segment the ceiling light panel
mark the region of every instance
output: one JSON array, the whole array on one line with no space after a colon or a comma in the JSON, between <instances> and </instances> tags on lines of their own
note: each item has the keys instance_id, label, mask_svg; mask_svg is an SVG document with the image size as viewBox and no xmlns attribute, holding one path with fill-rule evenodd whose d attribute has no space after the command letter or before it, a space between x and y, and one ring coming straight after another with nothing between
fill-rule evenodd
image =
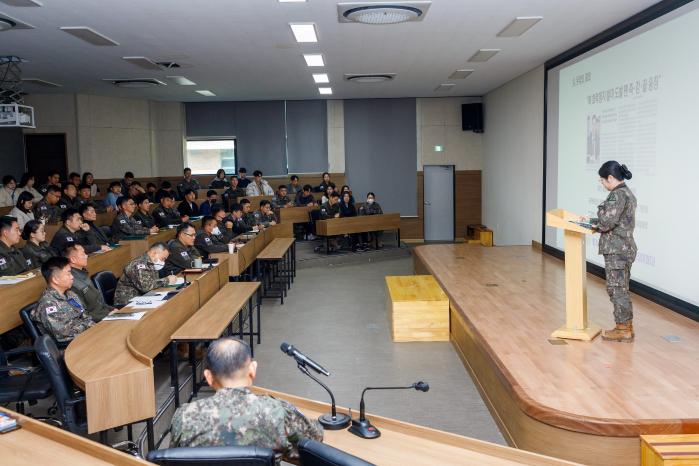
<instances>
[{"instance_id":1,"label":"ceiling light panel","mask_svg":"<svg viewBox=\"0 0 699 466\"><path fill-rule=\"evenodd\" d=\"M323 95L331 95L332 93L332 88L328 87L322 87L318 89L320 94Z\"/></svg>"},{"instance_id":2,"label":"ceiling light panel","mask_svg":"<svg viewBox=\"0 0 699 466\"><path fill-rule=\"evenodd\" d=\"M160 70L162 69L160 65L150 59L146 57L138 56L134 56L132 57L122 57L124 60L141 68L151 70Z\"/></svg>"},{"instance_id":3,"label":"ceiling light panel","mask_svg":"<svg viewBox=\"0 0 699 466\"><path fill-rule=\"evenodd\" d=\"M544 18L540 16L524 16L522 17L517 17L507 26L501 31L496 36L503 37L513 37L520 36Z\"/></svg>"},{"instance_id":4,"label":"ceiling light panel","mask_svg":"<svg viewBox=\"0 0 699 466\"><path fill-rule=\"evenodd\" d=\"M444 83L442 84L441 84L434 89L437 92L442 92L449 91L456 85L452 83Z\"/></svg>"},{"instance_id":5,"label":"ceiling light panel","mask_svg":"<svg viewBox=\"0 0 699 466\"><path fill-rule=\"evenodd\" d=\"M472 56L472 57L468 59L468 62L485 62L490 59L500 51L500 49L481 49Z\"/></svg>"},{"instance_id":6,"label":"ceiling light panel","mask_svg":"<svg viewBox=\"0 0 699 466\"><path fill-rule=\"evenodd\" d=\"M183 76L167 76L167 80L168 79L179 85L187 86L196 85L196 83Z\"/></svg>"},{"instance_id":7,"label":"ceiling light panel","mask_svg":"<svg viewBox=\"0 0 699 466\"><path fill-rule=\"evenodd\" d=\"M319 74L313 74L313 79L315 83L319 84L326 83L330 83L329 78L327 74L326 73L323 73Z\"/></svg>"},{"instance_id":8,"label":"ceiling light panel","mask_svg":"<svg viewBox=\"0 0 699 466\"><path fill-rule=\"evenodd\" d=\"M196 92L201 95L203 96L212 97L216 95L212 92L208 90L197 90Z\"/></svg>"},{"instance_id":9,"label":"ceiling light panel","mask_svg":"<svg viewBox=\"0 0 699 466\"><path fill-rule=\"evenodd\" d=\"M338 21L342 23L354 22L357 23L379 25L386 25L395 24L412 21L421 21L425 16L432 2L430 1L395 1L393 2L354 2L340 3L337 5L338 15Z\"/></svg>"},{"instance_id":10,"label":"ceiling light panel","mask_svg":"<svg viewBox=\"0 0 699 466\"><path fill-rule=\"evenodd\" d=\"M464 79L470 75L475 70L471 69L458 69L453 72L449 77L449 79Z\"/></svg>"},{"instance_id":11,"label":"ceiling light panel","mask_svg":"<svg viewBox=\"0 0 699 466\"><path fill-rule=\"evenodd\" d=\"M34 85L46 87L62 87L62 85L37 78L22 78L22 82Z\"/></svg>"},{"instance_id":12,"label":"ceiling light panel","mask_svg":"<svg viewBox=\"0 0 699 466\"><path fill-rule=\"evenodd\" d=\"M11 6L20 7L39 7L43 6L43 3L37 0L0 0L3 3Z\"/></svg>"},{"instance_id":13,"label":"ceiling light panel","mask_svg":"<svg viewBox=\"0 0 699 466\"><path fill-rule=\"evenodd\" d=\"M314 43L318 42L318 38L315 25L314 23L288 23L291 29L296 41L299 43Z\"/></svg>"},{"instance_id":14,"label":"ceiling light panel","mask_svg":"<svg viewBox=\"0 0 699 466\"><path fill-rule=\"evenodd\" d=\"M118 46L119 43L100 33L86 26L78 26L76 27L60 27L59 29L93 45L100 46Z\"/></svg>"},{"instance_id":15,"label":"ceiling light panel","mask_svg":"<svg viewBox=\"0 0 699 466\"><path fill-rule=\"evenodd\" d=\"M280 4L281 3L304 3L308 0L278 0Z\"/></svg>"},{"instance_id":16,"label":"ceiling light panel","mask_svg":"<svg viewBox=\"0 0 699 466\"><path fill-rule=\"evenodd\" d=\"M325 66L324 58L322 54L303 54L304 59L308 67L321 67Z\"/></svg>"},{"instance_id":17,"label":"ceiling light panel","mask_svg":"<svg viewBox=\"0 0 699 466\"><path fill-rule=\"evenodd\" d=\"M0 31L10 29L34 29L34 26L22 21L4 13L0 12L0 18L4 27L0 27Z\"/></svg>"}]
</instances>

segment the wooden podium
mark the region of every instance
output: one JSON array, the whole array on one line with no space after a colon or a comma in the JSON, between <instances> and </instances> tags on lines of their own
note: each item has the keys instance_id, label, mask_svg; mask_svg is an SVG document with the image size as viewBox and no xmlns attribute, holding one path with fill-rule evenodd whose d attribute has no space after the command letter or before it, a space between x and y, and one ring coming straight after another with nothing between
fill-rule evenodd
<instances>
[{"instance_id":1,"label":"wooden podium","mask_svg":"<svg viewBox=\"0 0 699 466\"><path fill-rule=\"evenodd\" d=\"M552 333L551 338L558 338L591 341L600 333L601 328L588 322L586 283L585 235L593 234L594 231L571 222L580 220L580 216L561 209L554 209L546 212L546 225L562 229L564 233L566 306L566 324Z\"/></svg>"}]
</instances>

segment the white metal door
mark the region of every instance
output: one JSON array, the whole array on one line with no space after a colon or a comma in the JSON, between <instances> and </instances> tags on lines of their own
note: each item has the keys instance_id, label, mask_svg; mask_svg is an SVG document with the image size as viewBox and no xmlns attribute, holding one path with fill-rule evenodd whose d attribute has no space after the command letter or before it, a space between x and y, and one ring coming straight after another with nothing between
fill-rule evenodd
<instances>
[{"instance_id":1,"label":"white metal door","mask_svg":"<svg viewBox=\"0 0 699 466\"><path fill-rule=\"evenodd\" d=\"M424 241L454 241L454 165L427 165L423 167L424 179Z\"/></svg>"}]
</instances>

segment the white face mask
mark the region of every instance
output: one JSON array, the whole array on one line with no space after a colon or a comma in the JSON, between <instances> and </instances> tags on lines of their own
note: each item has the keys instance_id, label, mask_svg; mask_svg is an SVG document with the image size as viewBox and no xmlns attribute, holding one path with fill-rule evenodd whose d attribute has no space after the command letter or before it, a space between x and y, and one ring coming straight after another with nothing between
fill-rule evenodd
<instances>
[{"instance_id":1,"label":"white face mask","mask_svg":"<svg viewBox=\"0 0 699 466\"><path fill-rule=\"evenodd\" d=\"M152 262L156 271L159 271L164 268L165 263L163 261L159 260L156 260Z\"/></svg>"},{"instance_id":2,"label":"white face mask","mask_svg":"<svg viewBox=\"0 0 699 466\"><path fill-rule=\"evenodd\" d=\"M367 203L371 205L372 204L374 203L374 199L370 198L368 200L367 198Z\"/></svg>"},{"instance_id":3,"label":"white face mask","mask_svg":"<svg viewBox=\"0 0 699 466\"><path fill-rule=\"evenodd\" d=\"M216 235L220 235L221 233L221 232L218 226L217 226L212 230L212 234Z\"/></svg>"}]
</instances>

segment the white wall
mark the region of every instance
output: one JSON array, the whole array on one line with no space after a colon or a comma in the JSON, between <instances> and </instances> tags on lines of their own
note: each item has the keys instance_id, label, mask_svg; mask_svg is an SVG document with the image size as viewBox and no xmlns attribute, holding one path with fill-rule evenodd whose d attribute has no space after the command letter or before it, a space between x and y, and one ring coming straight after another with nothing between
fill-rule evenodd
<instances>
[{"instance_id":1,"label":"white wall","mask_svg":"<svg viewBox=\"0 0 699 466\"><path fill-rule=\"evenodd\" d=\"M509 82L486 95L484 99L485 126L482 183L483 223L494 230L494 243L501 246L531 244L532 240L541 241L541 229L543 148L544 67L541 66Z\"/></svg>"}]
</instances>

